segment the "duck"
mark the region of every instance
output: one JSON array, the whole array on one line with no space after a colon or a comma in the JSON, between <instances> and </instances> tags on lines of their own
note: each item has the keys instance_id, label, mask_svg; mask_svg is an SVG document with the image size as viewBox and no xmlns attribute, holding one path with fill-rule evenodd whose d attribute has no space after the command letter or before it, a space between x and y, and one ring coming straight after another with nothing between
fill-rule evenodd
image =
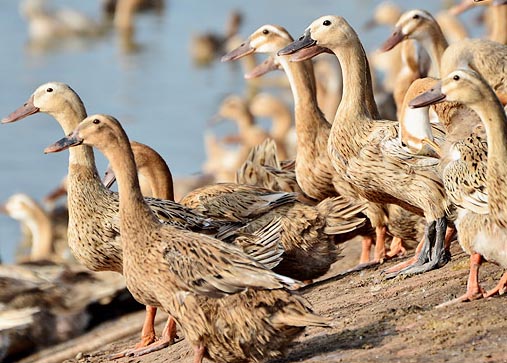
<instances>
[{"instance_id":1,"label":"duck","mask_svg":"<svg viewBox=\"0 0 507 363\"><path fill-rule=\"evenodd\" d=\"M364 224L364 218L356 216L361 210L341 199L327 200L314 207L298 202L294 193L278 192L255 186L232 183L218 183L195 189L181 199L180 203L210 218L225 219L235 223L251 221L248 226L239 230L252 235L264 225L270 225L270 220L281 220L280 243L281 252L273 251L276 263L269 265L276 272L305 282L324 275L338 258L336 243L341 240L341 235L352 232ZM143 163L136 162L142 157L136 154L139 148L133 149L138 175L142 172L153 187L164 190L163 174L167 173L167 167L159 162L149 162L157 158L150 155L155 151L145 148L142 152L144 159Z\"/></svg>"},{"instance_id":2,"label":"duck","mask_svg":"<svg viewBox=\"0 0 507 363\"><path fill-rule=\"evenodd\" d=\"M28 261L50 261L59 257L55 256L54 245L54 237L52 223L48 213L43 209L41 205L28 195L23 193L18 193L9 197L4 204L0 207L0 211L19 221L27 229L32 238L31 245L31 249Z\"/></svg>"},{"instance_id":3,"label":"duck","mask_svg":"<svg viewBox=\"0 0 507 363\"><path fill-rule=\"evenodd\" d=\"M229 49L232 45L236 43L239 29L243 21L243 15L237 10L231 10L226 26L225 34L222 34L210 32L205 32L193 35L191 41L189 49L194 63L199 66L206 66L216 59L218 55Z\"/></svg>"},{"instance_id":4,"label":"duck","mask_svg":"<svg viewBox=\"0 0 507 363\"><path fill-rule=\"evenodd\" d=\"M405 39L415 39L427 52L431 60L431 66L427 75L434 77L439 77L439 68L442 54L449 45L440 27L434 17L428 12L424 10L416 9L404 12L398 21L392 34L384 43L381 48L385 51L390 50Z\"/></svg>"},{"instance_id":5,"label":"duck","mask_svg":"<svg viewBox=\"0 0 507 363\"><path fill-rule=\"evenodd\" d=\"M101 35L104 31L104 26L98 22L79 12L73 9L67 8L55 9L47 8L45 0L25 0L20 3L20 13L28 22L29 27L28 32L29 39L31 43L48 43L53 42L57 39L63 39L73 37L91 37Z\"/></svg>"},{"instance_id":6,"label":"duck","mask_svg":"<svg viewBox=\"0 0 507 363\"><path fill-rule=\"evenodd\" d=\"M279 64L286 73L290 83L294 99L294 112L296 132L299 146L297 152L295 162L297 182L306 195L318 201L341 194L346 196L351 200L357 200L357 195L348 183L344 182L342 177L334 170L327 151L327 142L331 128L330 124L324 117L317 104L315 93L316 88L314 75L311 61L303 62L289 62L288 58L276 55L277 50L290 43L294 39L282 26L267 24L254 31L244 43L221 58L223 62L235 60L247 55L255 53L268 53L273 56L273 60L263 64L256 72L251 72L249 76L264 74L268 70L277 69ZM386 230L384 213L381 207L371 206L366 212L376 230L376 239L377 247L375 251L374 262L380 261L385 254L384 243ZM370 261L370 250L374 240L371 234L363 237L360 265L367 265Z\"/></svg>"},{"instance_id":7,"label":"duck","mask_svg":"<svg viewBox=\"0 0 507 363\"><path fill-rule=\"evenodd\" d=\"M458 216L456 222L461 248L470 255L470 271L466 294L450 302L473 300L482 297L489 297L506 289L507 285L507 273L504 274L495 288L487 292L480 287L478 272L483 259L507 268L505 236L507 232L507 221L505 217L505 206L507 198L503 186L505 170L503 166L507 155L505 140L507 120L503 106L487 81L478 73L469 69L457 69L445 75L440 84L411 101L411 107L418 107L445 101L465 104L479 115L486 133L486 142L482 141L479 132L457 145L456 150L457 156L456 163L451 164L450 168L461 168L463 179L445 177L446 188L458 207ZM455 170L449 170L446 175L456 175Z\"/></svg>"},{"instance_id":8,"label":"duck","mask_svg":"<svg viewBox=\"0 0 507 363\"><path fill-rule=\"evenodd\" d=\"M234 121L238 128L238 134L237 138L248 150L252 147L258 145L270 136L264 129L256 124L254 118L249 109L248 103L245 99L238 95L233 94L228 96L221 102L217 113L213 116L212 120L213 124L226 119Z\"/></svg>"},{"instance_id":9,"label":"duck","mask_svg":"<svg viewBox=\"0 0 507 363\"><path fill-rule=\"evenodd\" d=\"M68 341L86 332L90 327L91 320L97 315L103 315L111 319L116 317L119 309L138 308L138 305L126 290L123 278L116 273L93 273L78 265L46 260L38 260L12 264L0 264L0 335L2 342L0 350L0 357L6 361L18 361L24 356L46 347Z\"/></svg>"},{"instance_id":10,"label":"duck","mask_svg":"<svg viewBox=\"0 0 507 363\"><path fill-rule=\"evenodd\" d=\"M252 259L236 248L211 237L162 224L144 201L136 174L136 168L128 137L118 121L111 116L103 115L92 115L82 121L71 134L46 148L44 152L54 152L82 144L95 146L109 159L116 176L120 193L120 211L121 229L125 236L124 242L125 277L128 288L137 300L148 305L159 306L175 317L184 332L186 338L194 348L194 362L199 363L206 357L218 362L259 361L282 354L290 342L303 332L306 326L329 326L329 320L313 313L304 299L291 293L289 289L298 285L296 281L274 273Z\"/></svg>"},{"instance_id":11,"label":"duck","mask_svg":"<svg viewBox=\"0 0 507 363\"><path fill-rule=\"evenodd\" d=\"M446 213L448 203L442 181L438 174L438 159L401 157L398 151L400 144L389 141L399 137L399 122L374 119L368 109L368 104L374 104L368 64L364 49L356 33L343 17L328 15L319 18L313 22L299 39L278 51L280 55L292 55L292 61L298 61L298 50L305 49L303 60L320 53L324 47L332 51L338 58L343 69L344 93L330 133L328 148L330 157L336 170L344 175L363 198L376 203L387 203L396 204L414 213L425 217L427 224L424 241L424 247L417 262L403 272L408 274L424 272L442 266L450 259L444 248L447 222Z\"/></svg>"},{"instance_id":12,"label":"duck","mask_svg":"<svg viewBox=\"0 0 507 363\"><path fill-rule=\"evenodd\" d=\"M256 119L263 118L272 118L272 126L269 132L269 137L275 141L276 145L276 149L279 156L280 160L285 160L293 158L296 153L297 137L294 126L291 112L287 104L282 100L271 93L263 92L254 96L249 103L249 111Z\"/></svg>"},{"instance_id":13,"label":"duck","mask_svg":"<svg viewBox=\"0 0 507 363\"><path fill-rule=\"evenodd\" d=\"M102 183L95 165L94 153L91 147L83 146L70 149L68 181L68 205L69 215L68 244L75 259L92 271L106 271L123 272L121 236L118 217L119 209L118 193L109 191ZM39 112L44 112L53 116L60 124L67 135L87 116L84 104L78 95L69 85L59 82L49 82L38 87L26 103L6 117L2 119L2 123L15 122ZM173 201L149 198L147 201L162 220L182 228L192 229L199 232L216 234L220 228L233 229L229 221L215 221L205 217ZM125 354L144 354L151 351L144 336L135 351L127 350ZM231 232L226 236L230 238L235 233ZM148 315L147 319L155 318ZM175 331L170 334L175 337Z\"/></svg>"}]
</instances>

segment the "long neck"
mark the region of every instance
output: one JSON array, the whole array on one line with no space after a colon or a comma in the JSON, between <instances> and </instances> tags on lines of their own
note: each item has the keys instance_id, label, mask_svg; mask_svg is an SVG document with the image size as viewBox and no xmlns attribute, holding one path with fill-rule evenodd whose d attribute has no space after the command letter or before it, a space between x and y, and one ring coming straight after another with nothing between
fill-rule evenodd
<instances>
[{"instance_id":1,"label":"long neck","mask_svg":"<svg viewBox=\"0 0 507 363\"><path fill-rule=\"evenodd\" d=\"M487 175L488 203L491 216L495 219L502 219L504 227L507 223L507 191L504 186L505 180L507 180L507 143L504 141L507 140L507 122L505 113L499 101L493 96L476 107L472 108L478 113L485 126L487 135L488 147L488 162Z\"/></svg>"},{"instance_id":2,"label":"long neck","mask_svg":"<svg viewBox=\"0 0 507 363\"><path fill-rule=\"evenodd\" d=\"M30 229L33 237L30 258L33 261L46 259L50 258L53 252L53 233L51 221L49 217L39 206L32 208L31 213L33 217L25 221L26 226Z\"/></svg>"},{"instance_id":3,"label":"long neck","mask_svg":"<svg viewBox=\"0 0 507 363\"><path fill-rule=\"evenodd\" d=\"M148 180L150 187L151 191L151 195L156 198L174 201L173 180L170 172L167 165L158 162L150 167L142 168L137 171L144 176Z\"/></svg>"},{"instance_id":4,"label":"long neck","mask_svg":"<svg viewBox=\"0 0 507 363\"><path fill-rule=\"evenodd\" d=\"M422 40L421 43L429 55L432 63L430 70L429 75L436 78L440 78L440 70L439 72L441 58L444 52L448 46L448 42L442 32L440 27L435 21L435 26L430 27L428 32Z\"/></svg>"},{"instance_id":5,"label":"long neck","mask_svg":"<svg viewBox=\"0 0 507 363\"><path fill-rule=\"evenodd\" d=\"M314 144L317 134L323 130L329 130L330 127L323 114L317 105L316 90L312 61L294 62L290 62L287 56L278 56L278 59L284 70L288 78L294 99L294 108L295 126L298 142L302 145L307 145L307 148Z\"/></svg>"},{"instance_id":6,"label":"long neck","mask_svg":"<svg viewBox=\"0 0 507 363\"><path fill-rule=\"evenodd\" d=\"M67 102L66 106L61 108L62 111L54 113L50 113L60 124L66 135L70 134L85 117L86 119L86 111L82 103L78 100L80 102ZM71 165L80 165L93 170L96 175L98 181L100 182L100 180L96 167L93 150L90 146L86 146L82 146L74 147L69 150L69 173L70 175L72 170Z\"/></svg>"},{"instance_id":7,"label":"long neck","mask_svg":"<svg viewBox=\"0 0 507 363\"><path fill-rule=\"evenodd\" d=\"M374 98L370 70L364 49L356 34L355 39L351 39L347 46L339 46L332 49L341 64L343 77L343 93L341 102L335 118L335 123L342 112L346 111L362 117L370 117L374 119L379 119L379 113Z\"/></svg>"},{"instance_id":8,"label":"long neck","mask_svg":"<svg viewBox=\"0 0 507 363\"><path fill-rule=\"evenodd\" d=\"M137 174L136 166L134 157L128 141L116 139L111 141L107 148L103 152L108 159L112 167L117 180L118 185L120 209L120 227L122 231L122 235L128 235L131 230L138 226L158 226L160 223L149 207L144 201L141 191ZM135 246L135 241L130 238L122 238L124 247L129 246L136 248L140 248L140 246Z\"/></svg>"}]
</instances>

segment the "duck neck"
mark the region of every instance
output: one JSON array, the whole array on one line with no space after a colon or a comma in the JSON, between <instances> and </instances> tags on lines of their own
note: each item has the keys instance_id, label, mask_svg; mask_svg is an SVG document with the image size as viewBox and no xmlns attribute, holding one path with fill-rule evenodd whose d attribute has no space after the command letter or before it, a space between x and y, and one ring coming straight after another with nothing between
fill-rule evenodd
<instances>
[{"instance_id":1,"label":"duck neck","mask_svg":"<svg viewBox=\"0 0 507 363\"><path fill-rule=\"evenodd\" d=\"M291 89L294 99L294 110L295 126L298 142L302 145L313 145L318 134L323 129L329 129L329 125L317 104L315 78L312 64L310 60L299 62L290 62L288 56L278 56L278 59L284 70L288 78Z\"/></svg>"},{"instance_id":2,"label":"duck neck","mask_svg":"<svg viewBox=\"0 0 507 363\"><path fill-rule=\"evenodd\" d=\"M448 46L448 43L439 25L435 22L435 26L429 28L429 31L421 41L421 44L428 54L431 60L431 67L428 76L440 78L440 64L442 56L444 52Z\"/></svg>"},{"instance_id":3,"label":"duck neck","mask_svg":"<svg viewBox=\"0 0 507 363\"><path fill-rule=\"evenodd\" d=\"M173 183L171 174L165 162L156 162L155 164L149 167L140 168L138 172L142 175L147 179L150 186L151 191L151 195L155 198L174 201Z\"/></svg>"},{"instance_id":4,"label":"duck neck","mask_svg":"<svg viewBox=\"0 0 507 363\"><path fill-rule=\"evenodd\" d=\"M433 137L429 117L429 107L424 107L413 109L406 107L399 121L400 121L399 138L402 144L406 144L412 152L418 152L423 147L422 142L423 139L428 139L433 142Z\"/></svg>"},{"instance_id":5,"label":"duck neck","mask_svg":"<svg viewBox=\"0 0 507 363\"><path fill-rule=\"evenodd\" d=\"M120 227L122 234L129 235L129 231L136 230L135 226L155 227L159 225L159 221L145 202L140 188L134 156L126 135L124 135L125 139L113 139L103 151L110 163L115 175L118 184L120 217ZM125 247L140 248L137 243L133 238L121 238Z\"/></svg>"},{"instance_id":6,"label":"duck neck","mask_svg":"<svg viewBox=\"0 0 507 363\"><path fill-rule=\"evenodd\" d=\"M351 37L348 44L336 46L332 50L337 57L342 67L343 83L343 90L342 99L336 113L331 131L330 143L338 142L342 147L342 157L348 158L356 154L364 145L362 142L370 130L372 124L371 120L380 118L373 95L371 76L368 63L364 49L355 31L351 28Z\"/></svg>"},{"instance_id":7,"label":"duck neck","mask_svg":"<svg viewBox=\"0 0 507 363\"><path fill-rule=\"evenodd\" d=\"M485 126L487 136L488 148L487 176L488 202L491 216L495 219L503 219L503 225L507 225L507 219L505 215L507 208L507 191L503 185L507 177L507 170L506 166L507 160L507 143L504 141L507 140L507 122L504 110L502 106L498 100L493 98L494 94L488 100L480 103L479 107L472 107L475 112L479 115Z\"/></svg>"},{"instance_id":8,"label":"duck neck","mask_svg":"<svg viewBox=\"0 0 507 363\"><path fill-rule=\"evenodd\" d=\"M62 111L50 113L60 124L64 131L65 135L69 135L86 116L87 116L85 108L80 99L79 102L67 102L61 109ZM96 167L93 149L89 146L82 145L77 147L71 148L69 151L69 174L71 174L71 165L80 165L90 169L96 174L98 180L100 181Z\"/></svg>"},{"instance_id":9,"label":"duck neck","mask_svg":"<svg viewBox=\"0 0 507 363\"><path fill-rule=\"evenodd\" d=\"M35 205L31 211L32 217L25 221L25 223L32 235L32 246L30 256L30 260L33 261L48 259L53 255L53 233L51 221L46 212L39 206Z\"/></svg>"}]
</instances>

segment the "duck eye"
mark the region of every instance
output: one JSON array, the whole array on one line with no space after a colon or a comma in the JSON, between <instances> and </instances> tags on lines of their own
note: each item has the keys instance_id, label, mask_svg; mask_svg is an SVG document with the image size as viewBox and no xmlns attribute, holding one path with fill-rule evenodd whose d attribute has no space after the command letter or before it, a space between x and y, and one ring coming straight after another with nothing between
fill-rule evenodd
<instances>
[{"instance_id":1,"label":"duck eye","mask_svg":"<svg viewBox=\"0 0 507 363\"><path fill-rule=\"evenodd\" d=\"M48 93L53 92L53 88L47 88L46 90Z\"/></svg>"},{"instance_id":2,"label":"duck eye","mask_svg":"<svg viewBox=\"0 0 507 363\"><path fill-rule=\"evenodd\" d=\"M263 33L265 35L269 34L269 32L266 28L265 30L264 28Z\"/></svg>"},{"instance_id":3,"label":"duck eye","mask_svg":"<svg viewBox=\"0 0 507 363\"><path fill-rule=\"evenodd\" d=\"M460 77L458 75L454 75L453 79L456 81L460 80Z\"/></svg>"},{"instance_id":4,"label":"duck eye","mask_svg":"<svg viewBox=\"0 0 507 363\"><path fill-rule=\"evenodd\" d=\"M413 15L413 19L419 19L419 15L418 14L414 14L416 15Z\"/></svg>"},{"instance_id":5,"label":"duck eye","mask_svg":"<svg viewBox=\"0 0 507 363\"><path fill-rule=\"evenodd\" d=\"M99 124L100 122L100 120L98 119L94 119L93 122L95 124Z\"/></svg>"},{"instance_id":6,"label":"duck eye","mask_svg":"<svg viewBox=\"0 0 507 363\"><path fill-rule=\"evenodd\" d=\"M323 23L324 26L327 26L331 25L331 21L329 20L325 20Z\"/></svg>"}]
</instances>

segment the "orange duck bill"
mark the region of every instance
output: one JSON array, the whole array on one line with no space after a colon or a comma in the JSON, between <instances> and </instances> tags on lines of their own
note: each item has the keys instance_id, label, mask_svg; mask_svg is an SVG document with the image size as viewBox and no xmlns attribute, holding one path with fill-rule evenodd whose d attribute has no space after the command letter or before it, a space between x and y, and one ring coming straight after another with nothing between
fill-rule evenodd
<instances>
[{"instance_id":1,"label":"orange duck bill","mask_svg":"<svg viewBox=\"0 0 507 363\"><path fill-rule=\"evenodd\" d=\"M74 132L68 136L61 139L45 148L44 153L50 153L59 152L74 146L77 146L82 144L84 140L78 136L76 132Z\"/></svg>"},{"instance_id":2,"label":"orange duck bill","mask_svg":"<svg viewBox=\"0 0 507 363\"><path fill-rule=\"evenodd\" d=\"M36 113L40 111L40 109L39 108L34 106L33 101L33 96L31 96L26 103L25 103L20 107L6 117L1 120L1 123L8 123L17 121L22 119L28 116Z\"/></svg>"},{"instance_id":3,"label":"orange duck bill","mask_svg":"<svg viewBox=\"0 0 507 363\"><path fill-rule=\"evenodd\" d=\"M442 93L441 86L441 82L438 82L429 90L423 93L411 100L408 104L410 108L417 108L429 106L438 103L442 102L446 99L446 95Z\"/></svg>"}]
</instances>

